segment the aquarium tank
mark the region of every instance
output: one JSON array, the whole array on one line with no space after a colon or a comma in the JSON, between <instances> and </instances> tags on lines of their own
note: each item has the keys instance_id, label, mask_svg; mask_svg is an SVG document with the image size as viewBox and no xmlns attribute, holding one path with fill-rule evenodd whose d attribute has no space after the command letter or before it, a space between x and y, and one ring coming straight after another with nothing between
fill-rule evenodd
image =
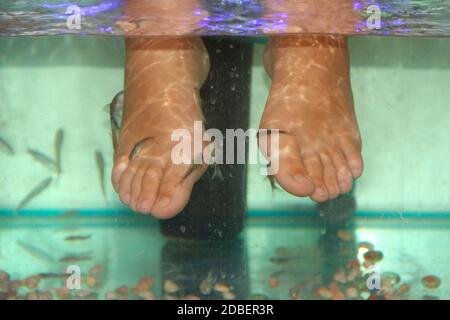
<instances>
[{"instance_id":1,"label":"aquarium tank","mask_svg":"<svg viewBox=\"0 0 450 320\"><path fill-rule=\"evenodd\" d=\"M450 299L450 134L450 0L160 0L19 0L0 3L0 300L267 300L345 300ZM174 162L173 130L188 125L194 128L180 133L200 133L200 143L179 153L192 162ZM278 171L268 171L278 158Z\"/></svg>"}]
</instances>

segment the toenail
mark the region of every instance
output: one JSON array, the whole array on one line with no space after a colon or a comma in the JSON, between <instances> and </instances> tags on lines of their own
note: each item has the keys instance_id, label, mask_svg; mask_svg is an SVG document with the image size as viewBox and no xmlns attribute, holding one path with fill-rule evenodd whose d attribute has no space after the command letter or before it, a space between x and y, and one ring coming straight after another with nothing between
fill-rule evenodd
<instances>
[{"instance_id":1,"label":"toenail","mask_svg":"<svg viewBox=\"0 0 450 320\"><path fill-rule=\"evenodd\" d=\"M345 177L339 177L338 179L340 184L345 184L343 185L351 184L352 180L352 178L348 176L343 176Z\"/></svg>"},{"instance_id":2,"label":"toenail","mask_svg":"<svg viewBox=\"0 0 450 320\"><path fill-rule=\"evenodd\" d=\"M298 182L302 184L304 184L306 182L310 182L310 180L306 177L304 175L298 174L294 176L294 179Z\"/></svg>"},{"instance_id":3,"label":"toenail","mask_svg":"<svg viewBox=\"0 0 450 320\"><path fill-rule=\"evenodd\" d=\"M164 207L168 205L170 201L170 198L168 197L163 197L157 202L156 207Z\"/></svg>"},{"instance_id":4,"label":"toenail","mask_svg":"<svg viewBox=\"0 0 450 320\"><path fill-rule=\"evenodd\" d=\"M123 201L127 204L129 203L131 199L131 195L128 193L124 196Z\"/></svg>"},{"instance_id":5,"label":"toenail","mask_svg":"<svg viewBox=\"0 0 450 320\"><path fill-rule=\"evenodd\" d=\"M357 166L353 166L352 168L351 166L351 169L353 177L359 177L361 174L361 167Z\"/></svg>"},{"instance_id":6,"label":"toenail","mask_svg":"<svg viewBox=\"0 0 450 320\"><path fill-rule=\"evenodd\" d=\"M124 162L120 163L115 167L116 172L117 171L122 171L126 169L128 164L126 163L122 163Z\"/></svg>"},{"instance_id":7,"label":"toenail","mask_svg":"<svg viewBox=\"0 0 450 320\"><path fill-rule=\"evenodd\" d=\"M150 210L149 206L150 207L148 202L146 201L144 201L141 206L142 211L148 212Z\"/></svg>"}]
</instances>

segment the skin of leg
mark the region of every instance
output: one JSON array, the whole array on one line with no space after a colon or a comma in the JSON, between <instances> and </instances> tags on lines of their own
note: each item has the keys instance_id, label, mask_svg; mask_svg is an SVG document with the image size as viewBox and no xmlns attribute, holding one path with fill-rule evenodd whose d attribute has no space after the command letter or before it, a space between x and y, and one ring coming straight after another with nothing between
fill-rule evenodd
<instances>
[{"instance_id":1,"label":"skin of leg","mask_svg":"<svg viewBox=\"0 0 450 320\"><path fill-rule=\"evenodd\" d=\"M262 0L266 13L266 18L274 22L267 25L263 28L264 33L272 34L279 33L297 33L332 34L350 34L355 33L356 26L362 22L364 18L353 8L353 1L347 0Z\"/></svg>"},{"instance_id":2,"label":"skin of leg","mask_svg":"<svg viewBox=\"0 0 450 320\"><path fill-rule=\"evenodd\" d=\"M272 80L271 89L259 129L280 129L279 160L280 168L275 177L280 185L287 191L298 196L309 196L312 200L320 202L332 199L351 190L353 180L362 175L363 165L361 154L361 140L355 114L351 89L347 41L343 36L318 36L300 35L296 36L280 36L272 37L265 51L264 62L265 68ZM263 147L262 152L267 154Z\"/></svg>"},{"instance_id":3,"label":"skin of leg","mask_svg":"<svg viewBox=\"0 0 450 320\"><path fill-rule=\"evenodd\" d=\"M202 9L201 5L195 0L126 0L124 8L124 16L116 23L127 35L140 36L186 35L199 28L199 23L208 16L208 12Z\"/></svg>"},{"instance_id":4,"label":"skin of leg","mask_svg":"<svg viewBox=\"0 0 450 320\"><path fill-rule=\"evenodd\" d=\"M143 213L150 213L158 218L170 218L180 212L188 202L193 185L201 176L207 168L202 165L192 171L192 166L187 164L175 165L171 156L172 150L176 142L172 141L172 133L177 129L186 129L193 137L194 121L203 121L200 103L199 91L209 71L209 58L201 39L197 37L148 38L137 37L127 39L126 50L125 100L123 122L116 151L112 177L112 182L122 201L136 211ZM198 155L192 154L192 160ZM193 171L186 177L186 172Z\"/></svg>"}]
</instances>

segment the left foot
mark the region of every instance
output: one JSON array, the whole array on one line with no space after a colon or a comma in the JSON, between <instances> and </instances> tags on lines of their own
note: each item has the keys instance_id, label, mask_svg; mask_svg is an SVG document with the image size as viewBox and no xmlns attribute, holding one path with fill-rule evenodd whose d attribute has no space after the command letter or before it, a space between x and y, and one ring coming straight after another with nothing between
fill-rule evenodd
<instances>
[{"instance_id":1,"label":"left foot","mask_svg":"<svg viewBox=\"0 0 450 320\"><path fill-rule=\"evenodd\" d=\"M279 169L275 177L279 184L289 193L299 196L309 196L312 200L320 202L332 199L351 190L353 180L362 174L363 167L360 135L354 111L350 80L347 44L345 38L330 36L283 36L272 38L266 49L264 60L266 69L272 79L272 86L266 107L260 125L260 129L279 129ZM263 153L270 157L267 151L271 149L260 145Z\"/></svg>"}]
</instances>

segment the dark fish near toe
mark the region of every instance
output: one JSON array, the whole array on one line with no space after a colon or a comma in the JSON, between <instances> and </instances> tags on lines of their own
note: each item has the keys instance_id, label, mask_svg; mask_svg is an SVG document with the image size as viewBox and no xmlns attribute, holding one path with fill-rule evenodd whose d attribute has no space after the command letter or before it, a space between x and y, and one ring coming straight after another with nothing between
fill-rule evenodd
<instances>
[{"instance_id":1,"label":"dark fish near toe","mask_svg":"<svg viewBox=\"0 0 450 320\"><path fill-rule=\"evenodd\" d=\"M113 141L113 145L115 151L118 143L119 135L122 124L123 111L124 101L124 93L125 92L121 91L114 97L112 101L109 105L109 109L111 126Z\"/></svg>"}]
</instances>

